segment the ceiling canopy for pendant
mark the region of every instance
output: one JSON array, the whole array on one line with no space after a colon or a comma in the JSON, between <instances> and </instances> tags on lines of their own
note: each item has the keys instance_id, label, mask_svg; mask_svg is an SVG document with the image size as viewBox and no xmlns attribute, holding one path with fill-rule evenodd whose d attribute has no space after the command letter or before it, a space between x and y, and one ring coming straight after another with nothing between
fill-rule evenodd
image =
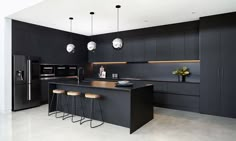
<instances>
[{"instance_id":1,"label":"ceiling canopy for pendant","mask_svg":"<svg viewBox=\"0 0 236 141\"><path fill-rule=\"evenodd\" d=\"M69 18L70 22L70 42L67 46L66 49L68 53L74 53L75 51L75 46L72 42L72 25L73 17L71 17Z\"/></svg>"},{"instance_id":2,"label":"ceiling canopy for pendant","mask_svg":"<svg viewBox=\"0 0 236 141\"><path fill-rule=\"evenodd\" d=\"M116 5L117 13L117 38L115 38L112 42L114 50L115 49L121 49L123 45L123 43L122 39L118 37L119 31L119 9L122 7L120 5Z\"/></svg>"},{"instance_id":3,"label":"ceiling canopy for pendant","mask_svg":"<svg viewBox=\"0 0 236 141\"><path fill-rule=\"evenodd\" d=\"M96 48L96 43L94 41L90 41L87 45L87 49L90 51L94 51ZM91 18L91 38L93 35L93 16L95 13L94 12L90 12Z\"/></svg>"}]
</instances>

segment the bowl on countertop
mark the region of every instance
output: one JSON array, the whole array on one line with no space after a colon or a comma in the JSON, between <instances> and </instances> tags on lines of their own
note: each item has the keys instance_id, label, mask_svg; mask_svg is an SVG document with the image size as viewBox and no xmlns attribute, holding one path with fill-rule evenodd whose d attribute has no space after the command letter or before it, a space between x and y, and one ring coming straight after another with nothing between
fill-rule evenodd
<instances>
[{"instance_id":1,"label":"bowl on countertop","mask_svg":"<svg viewBox=\"0 0 236 141\"><path fill-rule=\"evenodd\" d=\"M126 81L125 80L121 81L116 82L121 85L124 85L130 83L130 81Z\"/></svg>"}]
</instances>

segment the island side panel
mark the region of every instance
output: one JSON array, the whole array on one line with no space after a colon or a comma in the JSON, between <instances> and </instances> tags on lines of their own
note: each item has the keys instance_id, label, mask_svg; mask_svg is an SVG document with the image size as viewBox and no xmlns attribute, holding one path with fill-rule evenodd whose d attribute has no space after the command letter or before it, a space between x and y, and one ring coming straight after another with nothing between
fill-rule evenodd
<instances>
[{"instance_id":1,"label":"island side panel","mask_svg":"<svg viewBox=\"0 0 236 141\"><path fill-rule=\"evenodd\" d=\"M90 117L90 108L91 104L89 99L84 98L84 93L89 93L98 94L102 96L100 102L102 110L103 117L105 122L121 126L130 128L130 108L131 102L130 91L126 91L114 89L115 90L103 88L87 87L74 86L70 85L56 84L56 88L58 89L62 89L68 91L78 91L82 93L83 106L85 113L85 117ZM99 120L101 120L97 102L95 102L95 110L94 119ZM71 104L71 98L69 98L67 103ZM81 112L77 112L76 115L81 115ZM63 104L67 101L64 99ZM65 112L66 111L68 109L64 108ZM69 109L69 113L71 113L70 111Z\"/></svg>"},{"instance_id":2,"label":"island side panel","mask_svg":"<svg viewBox=\"0 0 236 141\"><path fill-rule=\"evenodd\" d=\"M154 110L153 109L153 85L151 85L141 88L139 88L132 90L131 95L131 117L130 134L134 132L145 124L153 119Z\"/></svg>"}]
</instances>

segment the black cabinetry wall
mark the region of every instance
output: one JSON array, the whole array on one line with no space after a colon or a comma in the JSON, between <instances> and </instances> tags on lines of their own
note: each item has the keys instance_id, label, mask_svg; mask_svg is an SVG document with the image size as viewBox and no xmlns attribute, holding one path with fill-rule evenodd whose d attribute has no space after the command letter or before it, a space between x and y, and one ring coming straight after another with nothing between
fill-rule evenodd
<instances>
[{"instance_id":1,"label":"black cabinetry wall","mask_svg":"<svg viewBox=\"0 0 236 141\"><path fill-rule=\"evenodd\" d=\"M123 48L119 50L114 50L112 46L112 41L117 35L116 33L112 33L94 36L91 38L97 42L97 48L95 52L89 52L89 62L117 62L121 61L130 62L158 61L175 60L199 60L199 24L198 20L193 22L190 22L170 25L148 28L128 31L120 32L119 37L123 39Z\"/></svg>"},{"instance_id":2,"label":"black cabinetry wall","mask_svg":"<svg viewBox=\"0 0 236 141\"><path fill-rule=\"evenodd\" d=\"M236 77L236 66L235 62L236 58L235 51L236 53L236 39L235 41L236 33L236 13L229 14L224 14L224 15L201 18L200 23L200 48L201 52L200 56L201 60L201 82L200 89L201 93L200 102L200 112L203 113L222 116L231 117L236 117L236 109L235 111L236 103L236 96L234 86L235 81Z\"/></svg>"},{"instance_id":3,"label":"black cabinetry wall","mask_svg":"<svg viewBox=\"0 0 236 141\"><path fill-rule=\"evenodd\" d=\"M41 63L56 64L74 64L85 65L88 61L88 55L86 46L87 44L87 37L82 35L74 34L73 35L73 43L75 44L76 48L76 52L73 54L71 54L66 51L66 47L70 40L70 33L40 26L35 25L22 22L13 20L12 23L12 52L13 54L17 54L31 56L36 56L40 57L41 61Z\"/></svg>"}]
</instances>

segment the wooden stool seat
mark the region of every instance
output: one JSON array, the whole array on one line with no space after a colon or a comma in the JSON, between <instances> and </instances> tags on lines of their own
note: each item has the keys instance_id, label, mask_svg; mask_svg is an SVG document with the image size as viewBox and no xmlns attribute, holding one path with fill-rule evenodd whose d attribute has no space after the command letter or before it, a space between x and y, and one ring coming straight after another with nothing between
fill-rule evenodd
<instances>
[{"instance_id":1,"label":"wooden stool seat","mask_svg":"<svg viewBox=\"0 0 236 141\"><path fill-rule=\"evenodd\" d=\"M68 90L67 95L72 96L78 96L82 93L74 91L69 91Z\"/></svg>"},{"instance_id":2,"label":"wooden stool seat","mask_svg":"<svg viewBox=\"0 0 236 141\"><path fill-rule=\"evenodd\" d=\"M88 93L86 93L85 96L85 98L95 99L100 98L100 95Z\"/></svg>"},{"instance_id":3,"label":"wooden stool seat","mask_svg":"<svg viewBox=\"0 0 236 141\"><path fill-rule=\"evenodd\" d=\"M65 94L65 90L55 89L53 91L54 94Z\"/></svg>"}]
</instances>

